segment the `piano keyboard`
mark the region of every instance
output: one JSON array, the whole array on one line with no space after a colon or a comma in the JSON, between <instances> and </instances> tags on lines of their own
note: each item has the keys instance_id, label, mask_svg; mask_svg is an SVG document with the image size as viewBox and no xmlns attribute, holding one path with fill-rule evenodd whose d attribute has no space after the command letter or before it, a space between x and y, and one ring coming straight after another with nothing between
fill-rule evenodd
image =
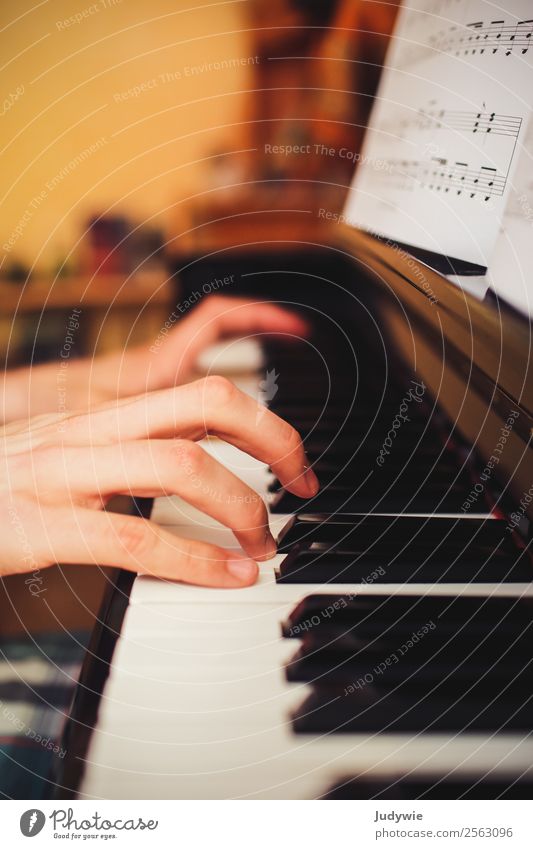
<instances>
[{"instance_id":1,"label":"piano keyboard","mask_svg":"<svg viewBox=\"0 0 533 849\"><path fill-rule=\"evenodd\" d=\"M530 791L533 778L532 593L530 556L506 529L503 517L480 500L467 513L460 509L477 479L458 446L444 433L429 400L409 381L380 402L357 375L339 380L338 350L324 357L325 342L316 348L327 367L321 372L308 349L298 352L278 344L252 354L259 370L235 381L255 396L267 370L277 369L279 392L267 387L271 407L306 435L306 448L323 486L317 496L306 504L283 492L267 468L232 446L211 438L204 447L265 497L270 506L272 531L279 540L279 555L260 566L258 583L243 590L217 590L174 584L142 576L135 579L89 748L79 798L241 799L394 798L520 795ZM233 534L178 498L160 498L153 504L152 519L180 535L238 549ZM387 441L390 426L402 404L407 404L408 418Z\"/></svg>"}]
</instances>

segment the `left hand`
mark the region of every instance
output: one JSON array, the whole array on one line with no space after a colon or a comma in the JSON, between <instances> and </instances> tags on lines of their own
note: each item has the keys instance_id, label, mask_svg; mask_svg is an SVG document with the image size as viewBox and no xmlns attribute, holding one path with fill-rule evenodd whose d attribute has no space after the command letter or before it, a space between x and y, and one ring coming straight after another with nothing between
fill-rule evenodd
<instances>
[{"instance_id":1,"label":"left hand","mask_svg":"<svg viewBox=\"0 0 533 849\"><path fill-rule=\"evenodd\" d=\"M210 295L182 318L174 318L175 325L148 344L107 355L70 361L62 373L66 411L89 409L94 405L182 384L192 379L196 361L202 350L224 337L268 333L299 337L308 335L308 325L298 316L275 304L219 295ZM3 409L6 422L58 411L58 363L49 363L7 372L4 377L4 394Z\"/></svg>"},{"instance_id":2,"label":"left hand","mask_svg":"<svg viewBox=\"0 0 533 849\"><path fill-rule=\"evenodd\" d=\"M127 351L121 358L120 374L115 384L120 388L119 397L178 385L188 381L193 377L195 365L200 353L209 346L226 337L260 334L280 334L301 338L308 334L309 328L306 322L295 314L276 304L220 295L210 295L166 333L162 333L154 343Z\"/></svg>"}]
</instances>

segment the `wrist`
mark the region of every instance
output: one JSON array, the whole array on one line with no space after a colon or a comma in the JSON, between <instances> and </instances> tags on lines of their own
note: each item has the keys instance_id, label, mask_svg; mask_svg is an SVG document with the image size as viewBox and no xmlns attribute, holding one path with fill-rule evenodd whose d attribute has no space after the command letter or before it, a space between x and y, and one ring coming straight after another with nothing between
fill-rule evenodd
<instances>
[{"instance_id":1,"label":"wrist","mask_svg":"<svg viewBox=\"0 0 533 849\"><path fill-rule=\"evenodd\" d=\"M91 393L109 400L137 395L158 387L153 386L149 367L150 355L146 346L137 346L124 351L112 353L95 358L90 372Z\"/></svg>"}]
</instances>

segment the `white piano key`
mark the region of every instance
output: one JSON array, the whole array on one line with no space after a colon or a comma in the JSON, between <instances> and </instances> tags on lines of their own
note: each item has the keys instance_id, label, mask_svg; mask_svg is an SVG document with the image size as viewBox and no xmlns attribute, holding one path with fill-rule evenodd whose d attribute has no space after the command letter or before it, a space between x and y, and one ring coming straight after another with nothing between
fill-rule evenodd
<instances>
[{"instance_id":1,"label":"white piano key","mask_svg":"<svg viewBox=\"0 0 533 849\"><path fill-rule=\"evenodd\" d=\"M233 696L219 702L217 689L213 686L202 689L183 685L181 689L184 695L183 701L181 696L172 704L165 705L165 709L156 709L153 705L148 711L145 705L131 704L109 698L99 720L99 732L131 741L148 742L162 742L170 737L184 748L191 746L189 734L183 735L182 730L184 725L204 728L205 739L225 741L230 737L235 740L290 725L289 714L305 696L300 688L293 689L287 686L268 694L264 690L261 698L253 698L246 688L227 690ZM153 720L147 723L147 716ZM171 727L172 734L167 733Z\"/></svg>"},{"instance_id":2,"label":"white piano key","mask_svg":"<svg viewBox=\"0 0 533 849\"><path fill-rule=\"evenodd\" d=\"M112 798L136 798L149 787L152 798L313 798L324 791L332 781L342 775L371 776L422 772L439 775L453 772L456 776L474 771L484 773L494 771L495 766L519 772L531 769L532 744L528 739L513 735L500 735L496 738L479 735L461 735L460 739L430 734L420 736L416 742L408 735L350 736L339 735L320 738L297 738L284 727L252 739L211 745L198 745L187 748L170 738L158 745L120 740L101 734L91 748L89 759L91 769L82 791L90 795L109 792ZM91 785L90 773L100 779Z\"/></svg>"},{"instance_id":3,"label":"white piano key","mask_svg":"<svg viewBox=\"0 0 533 849\"><path fill-rule=\"evenodd\" d=\"M244 605L260 602L287 604L296 602L305 596L315 593L353 594L408 595L460 595L475 597L496 595L502 597L533 596L533 584L506 584L498 585L486 583L452 584L439 583L435 584L414 583L396 584L343 584L339 583L319 584L277 584L274 570L279 566L285 555L278 555L269 562L261 564L258 581L250 587L222 590L207 588L199 589L191 585L163 581L146 576L135 579L129 604L173 604L201 599L205 603L236 603Z\"/></svg>"},{"instance_id":4,"label":"white piano key","mask_svg":"<svg viewBox=\"0 0 533 849\"><path fill-rule=\"evenodd\" d=\"M300 700L304 700L308 687L302 683L287 684L281 662L275 668L273 663L268 670L264 670L252 680L250 676L235 675L224 682L209 679L207 675L197 675L195 680L182 681L178 676L171 676L164 670L153 670L153 680L148 684L138 670L133 673L125 670L111 676L105 686L99 719L99 731L107 714L114 713L117 706L128 706L131 711L144 711L146 720L181 714L188 714L191 710L213 715L219 711L223 712L242 705L256 706L270 705L274 711L280 697L284 697L286 693L295 693ZM122 720L126 721L130 712L123 709Z\"/></svg>"},{"instance_id":5,"label":"white piano key","mask_svg":"<svg viewBox=\"0 0 533 849\"><path fill-rule=\"evenodd\" d=\"M176 652L167 646L166 650L152 646L144 647L136 642L120 642L113 656L113 672L136 672L149 680L160 670L167 670L168 676L180 681L197 680L208 682L245 679L251 680L277 668L294 654L294 647L282 645L282 641L278 640L277 644L267 644L251 648L239 647L235 640L229 651L208 652L208 647L202 643L198 649L192 645L188 651Z\"/></svg>"},{"instance_id":6,"label":"white piano key","mask_svg":"<svg viewBox=\"0 0 533 849\"><path fill-rule=\"evenodd\" d=\"M199 356L196 365L196 370L204 374L220 374L229 375L236 382L241 378L241 383L250 378L250 372L255 372L265 367L265 359L263 350L257 338L245 338L243 339L231 339L217 343L204 350ZM254 386L257 392L257 379Z\"/></svg>"},{"instance_id":7,"label":"white piano key","mask_svg":"<svg viewBox=\"0 0 533 849\"><path fill-rule=\"evenodd\" d=\"M286 610L290 609L290 605L274 606L266 602L256 603L245 608L241 605L231 603L220 608L211 604L196 602L184 605L148 604L131 605L127 610L121 637L130 640L172 640L173 645L179 645L181 640L190 641L192 633L196 638L204 633L211 639L215 628L218 636L226 636L241 635L244 629L248 636L248 640L253 642L268 636L279 635L279 628L272 616L273 611L281 621ZM212 622L214 627L209 627Z\"/></svg>"},{"instance_id":8,"label":"white piano key","mask_svg":"<svg viewBox=\"0 0 533 849\"><path fill-rule=\"evenodd\" d=\"M508 734L328 735L293 735L290 725L290 711L302 702L309 691L307 684L287 683L282 664L297 651L298 641L280 640L280 624L299 600L312 593L453 595L514 597L533 594L533 584L379 584L276 584L275 571L285 554L261 565L257 584L237 591L202 588L140 576L134 582L130 602L100 702L98 724L90 743L80 798L230 799L315 798L342 776L388 777L407 773L440 776L449 772L457 776L488 772L497 776L533 770L533 744L528 737ZM152 518L177 535L239 550L231 532L177 498L156 499ZM205 439L203 447L266 498L269 477L265 465L219 440ZM224 345L201 362L206 371L222 369L222 360L240 349ZM258 398L259 376L239 376L241 388ZM276 536L287 522L288 516L271 515L271 529Z\"/></svg>"}]
</instances>

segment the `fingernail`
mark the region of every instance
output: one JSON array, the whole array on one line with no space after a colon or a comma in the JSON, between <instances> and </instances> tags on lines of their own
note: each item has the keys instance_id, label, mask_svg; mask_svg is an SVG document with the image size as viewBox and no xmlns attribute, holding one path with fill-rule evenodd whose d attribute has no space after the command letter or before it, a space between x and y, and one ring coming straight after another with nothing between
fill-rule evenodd
<instances>
[{"instance_id":1,"label":"fingernail","mask_svg":"<svg viewBox=\"0 0 533 849\"><path fill-rule=\"evenodd\" d=\"M318 492L319 488L319 482L317 477L312 468L308 464L304 464L304 479L309 492L313 496Z\"/></svg>"},{"instance_id":2,"label":"fingernail","mask_svg":"<svg viewBox=\"0 0 533 849\"><path fill-rule=\"evenodd\" d=\"M257 564L253 560L246 558L235 558L227 561L227 569L230 574L241 582L245 582L247 583L255 580L258 570Z\"/></svg>"},{"instance_id":3,"label":"fingernail","mask_svg":"<svg viewBox=\"0 0 533 849\"><path fill-rule=\"evenodd\" d=\"M277 546L274 538L268 528L265 533L264 546L265 551L264 558L266 560L273 558L277 553Z\"/></svg>"}]
</instances>

